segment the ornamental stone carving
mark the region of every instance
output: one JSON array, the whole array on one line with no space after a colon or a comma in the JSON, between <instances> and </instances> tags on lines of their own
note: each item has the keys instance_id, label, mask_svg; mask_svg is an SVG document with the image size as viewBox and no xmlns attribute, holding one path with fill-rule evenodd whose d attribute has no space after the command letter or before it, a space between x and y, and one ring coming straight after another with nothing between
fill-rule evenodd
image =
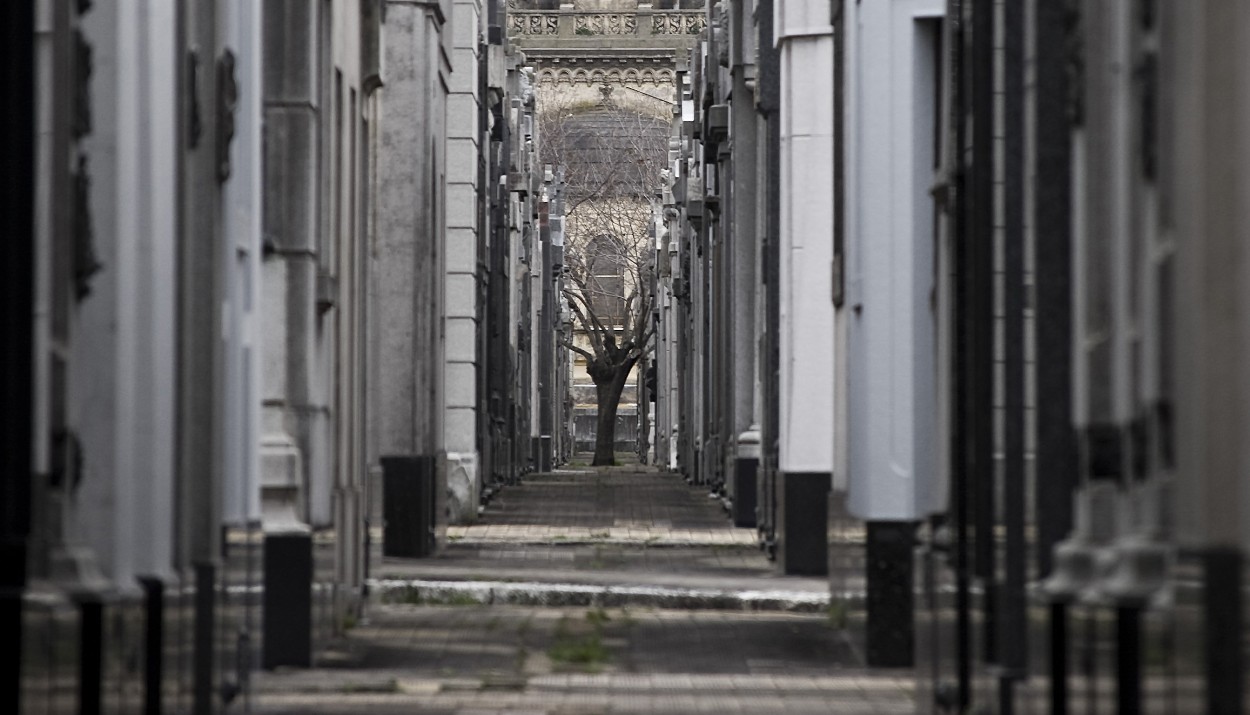
<instances>
[{"instance_id":1,"label":"ornamental stone carving","mask_svg":"<svg viewBox=\"0 0 1250 715\"><path fill-rule=\"evenodd\" d=\"M697 34L703 30L706 25L706 19L703 13L661 13L652 15L652 33L658 35Z\"/></svg>"},{"instance_id":2,"label":"ornamental stone carving","mask_svg":"<svg viewBox=\"0 0 1250 715\"><path fill-rule=\"evenodd\" d=\"M509 10L507 23L509 34L516 36L632 36L641 34L655 36L697 36L707 25L704 13L697 11L601 13L549 11ZM561 18L566 23L571 23L561 33Z\"/></svg>"},{"instance_id":3,"label":"ornamental stone carving","mask_svg":"<svg viewBox=\"0 0 1250 715\"><path fill-rule=\"evenodd\" d=\"M559 15L555 13L509 13L509 34L518 35L557 35L559 30Z\"/></svg>"},{"instance_id":4,"label":"ornamental stone carving","mask_svg":"<svg viewBox=\"0 0 1250 715\"><path fill-rule=\"evenodd\" d=\"M632 35L636 33L637 27L637 16L632 14L601 14L577 15L575 19L575 33L579 35Z\"/></svg>"}]
</instances>

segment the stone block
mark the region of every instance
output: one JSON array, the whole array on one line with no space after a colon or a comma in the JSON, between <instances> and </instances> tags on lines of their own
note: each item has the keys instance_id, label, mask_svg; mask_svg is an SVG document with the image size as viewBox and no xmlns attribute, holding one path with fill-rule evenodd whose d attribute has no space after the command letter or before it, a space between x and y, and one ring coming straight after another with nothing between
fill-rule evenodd
<instances>
[{"instance_id":1,"label":"stone block","mask_svg":"<svg viewBox=\"0 0 1250 715\"><path fill-rule=\"evenodd\" d=\"M470 362L453 362L445 365L445 380L444 395L445 403L448 407L475 408L476 402L476 366Z\"/></svg>"},{"instance_id":2,"label":"stone block","mask_svg":"<svg viewBox=\"0 0 1250 715\"><path fill-rule=\"evenodd\" d=\"M452 61L453 69L448 86L449 91L453 94L464 93L475 93L478 89L478 79L480 75L478 68L478 54L467 48L456 48L453 53Z\"/></svg>"},{"instance_id":3,"label":"stone block","mask_svg":"<svg viewBox=\"0 0 1250 715\"><path fill-rule=\"evenodd\" d=\"M446 410L444 414L444 442L448 451L468 451L474 448L476 440L476 410L471 408L456 408Z\"/></svg>"},{"instance_id":4,"label":"stone block","mask_svg":"<svg viewBox=\"0 0 1250 715\"><path fill-rule=\"evenodd\" d=\"M465 183L451 184L446 188L447 227L475 229L477 225L478 194L473 185Z\"/></svg>"},{"instance_id":5,"label":"stone block","mask_svg":"<svg viewBox=\"0 0 1250 715\"><path fill-rule=\"evenodd\" d=\"M465 2L454 2L453 7L452 31L453 35L453 45L456 50L455 54L459 55L465 50L476 51L481 35L481 8L478 2L471 0ZM456 63L455 71L460 72L460 65Z\"/></svg>"},{"instance_id":6,"label":"stone block","mask_svg":"<svg viewBox=\"0 0 1250 715\"><path fill-rule=\"evenodd\" d=\"M458 274L447 275L445 282L445 315L449 317L459 317L472 318L476 317L476 281L472 274Z\"/></svg>"},{"instance_id":7,"label":"stone block","mask_svg":"<svg viewBox=\"0 0 1250 715\"><path fill-rule=\"evenodd\" d=\"M449 362L474 363L477 358L476 352L477 326L476 320L465 318L447 319L445 326L445 357Z\"/></svg>"},{"instance_id":8,"label":"stone block","mask_svg":"<svg viewBox=\"0 0 1250 715\"><path fill-rule=\"evenodd\" d=\"M447 133L449 138L463 138L478 139L480 100L476 93L476 84L470 91L450 93L447 100L447 114L448 128Z\"/></svg>"},{"instance_id":9,"label":"stone block","mask_svg":"<svg viewBox=\"0 0 1250 715\"><path fill-rule=\"evenodd\" d=\"M478 268L477 243L477 234L473 229L465 228L448 228L446 234L445 258L446 270L450 273L462 273L475 274Z\"/></svg>"},{"instance_id":10,"label":"stone block","mask_svg":"<svg viewBox=\"0 0 1250 715\"><path fill-rule=\"evenodd\" d=\"M470 184L475 186L478 179L478 161L480 153L480 148L475 134L467 131L460 131L452 129L449 133L447 141L447 167L446 174L448 183ZM476 116L473 120L476 126ZM456 99L452 97L449 101Z\"/></svg>"}]
</instances>

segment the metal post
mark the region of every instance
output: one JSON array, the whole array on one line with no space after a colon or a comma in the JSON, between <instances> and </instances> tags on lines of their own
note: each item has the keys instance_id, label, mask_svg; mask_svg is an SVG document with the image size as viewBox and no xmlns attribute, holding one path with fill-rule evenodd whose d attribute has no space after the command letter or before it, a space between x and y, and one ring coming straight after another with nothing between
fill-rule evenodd
<instances>
[{"instance_id":1,"label":"metal post","mask_svg":"<svg viewBox=\"0 0 1250 715\"><path fill-rule=\"evenodd\" d=\"M952 519L955 533L954 568L956 583L956 660L958 687L957 708L965 711L971 703L971 650L970 543L971 498L966 467L968 449L965 416L967 408L967 343L968 321L965 308L968 290L965 278L969 213L967 209L966 118L969 107L968 77L965 73L967 45L965 0L950 0L947 9L952 94L950 123L952 134L954 175L952 179L956 204L953 210L953 249L952 262L955 274L952 292L953 313L951 323L953 334L951 368L950 457Z\"/></svg>"},{"instance_id":2,"label":"metal post","mask_svg":"<svg viewBox=\"0 0 1250 715\"><path fill-rule=\"evenodd\" d=\"M1028 562L1026 547L1025 388L1024 293L1025 289L1024 174L1024 10L1022 2L1009 2L1002 5L1003 51L1003 196L1004 216L1002 297L1004 309L1002 325L1003 361L1002 405L1003 409L1003 524L1005 528L1005 549L999 608L1000 695L1004 715L1014 710L1014 684L1025 676L1028 636L1025 585Z\"/></svg>"},{"instance_id":3,"label":"metal post","mask_svg":"<svg viewBox=\"0 0 1250 715\"><path fill-rule=\"evenodd\" d=\"M1 69L3 98L11 109L7 131L3 133L3 169L0 173L0 197L4 239L0 261L0 329L5 337L0 350L5 368L0 374L0 403L6 407L0 415L0 452L7 456L0 463L0 562L6 565L0 572L0 641L7 667L0 668L0 711L21 713L23 593L27 582L27 553L31 527L33 413L34 409L34 339L32 317L34 309L34 245L35 125L34 0L17 0L4 4L0 14L0 26L4 35Z\"/></svg>"},{"instance_id":4,"label":"metal post","mask_svg":"<svg viewBox=\"0 0 1250 715\"><path fill-rule=\"evenodd\" d=\"M1034 189L1034 329L1036 393L1047 397L1037 400L1036 409L1035 556L1038 577L1048 577L1053 570L1055 546L1073 529L1072 498L1077 478L1076 442L1072 422L1072 328L1071 125L1068 110L1068 76L1064 4L1039 0L1034 3ZM1068 605L1055 601L1049 606L1049 649L1050 714L1063 715L1068 712Z\"/></svg>"},{"instance_id":5,"label":"metal post","mask_svg":"<svg viewBox=\"0 0 1250 715\"><path fill-rule=\"evenodd\" d=\"M993 534L996 503L993 457L994 445L993 415L994 243L994 94L993 77L995 56L993 38L995 6L993 0L971 0L971 41L969 61L971 130L971 163L967 193L969 249L963 277L969 284L966 307L967 316L968 352L965 372L969 401L966 406L967 434L966 468L972 481L969 487L973 496L972 521L974 528L974 574L984 583L982 647L983 660L988 663L997 663L997 595L995 587L996 546Z\"/></svg>"}]
</instances>

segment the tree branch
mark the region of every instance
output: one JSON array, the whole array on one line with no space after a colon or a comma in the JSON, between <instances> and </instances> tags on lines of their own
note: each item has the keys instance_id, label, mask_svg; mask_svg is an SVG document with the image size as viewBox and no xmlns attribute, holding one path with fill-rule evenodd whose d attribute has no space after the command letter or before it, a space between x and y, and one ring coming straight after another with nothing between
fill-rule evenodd
<instances>
[{"instance_id":1,"label":"tree branch","mask_svg":"<svg viewBox=\"0 0 1250 715\"><path fill-rule=\"evenodd\" d=\"M588 362L592 362L598 359L597 357L588 351L580 347L573 344L571 340L564 340L562 342L565 347L584 356Z\"/></svg>"},{"instance_id":2,"label":"tree branch","mask_svg":"<svg viewBox=\"0 0 1250 715\"><path fill-rule=\"evenodd\" d=\"M667 162L669 117L653 117L609 103L578 105L548 101L540 107L539 119L542 161L564 167L567 190L565 209L565 264L568 271L563 293L585 338L580 346L565 341L570 349L592 361L606 361L628 370L640 358L651 338L652 270L647 234L653 211L651 200Z\"/></svg>"}]
</instances>

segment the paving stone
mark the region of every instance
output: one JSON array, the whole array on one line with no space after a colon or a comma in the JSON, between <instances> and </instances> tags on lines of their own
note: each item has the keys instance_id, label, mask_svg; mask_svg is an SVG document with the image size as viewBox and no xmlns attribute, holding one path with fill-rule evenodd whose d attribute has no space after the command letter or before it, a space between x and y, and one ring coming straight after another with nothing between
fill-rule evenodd
<instances>
[{"instance_id":1,"label":"paving stone","mask_svg":"<svg viewBox=\"0 0 1250 715\"><path fill-rule=\"evenodd\" d=\"M453 539L438 557L416 560L374 560L371 598L363 620L340 645L341 656L313 670L258 674L254 712L264 715L547 713L553 715L640 713L909 713L915 710L911 677L863 668L849 633L832 628L823 612L829 588L827 579L781 576L756 546L754 531L732 528L719 503L670 473L618 469L534 475L501 493L476 525L450 529ZM786 597L818 605L810 613L767 611ZM444 599L458 605L426 605L387 601L391 601ZM589 663L574 662L560 652L587 655ZM568 645L595 641L599 646L581 651ZM863 565L852 560L838 566L853 571Z\"/></svg>"}]
</instances>

